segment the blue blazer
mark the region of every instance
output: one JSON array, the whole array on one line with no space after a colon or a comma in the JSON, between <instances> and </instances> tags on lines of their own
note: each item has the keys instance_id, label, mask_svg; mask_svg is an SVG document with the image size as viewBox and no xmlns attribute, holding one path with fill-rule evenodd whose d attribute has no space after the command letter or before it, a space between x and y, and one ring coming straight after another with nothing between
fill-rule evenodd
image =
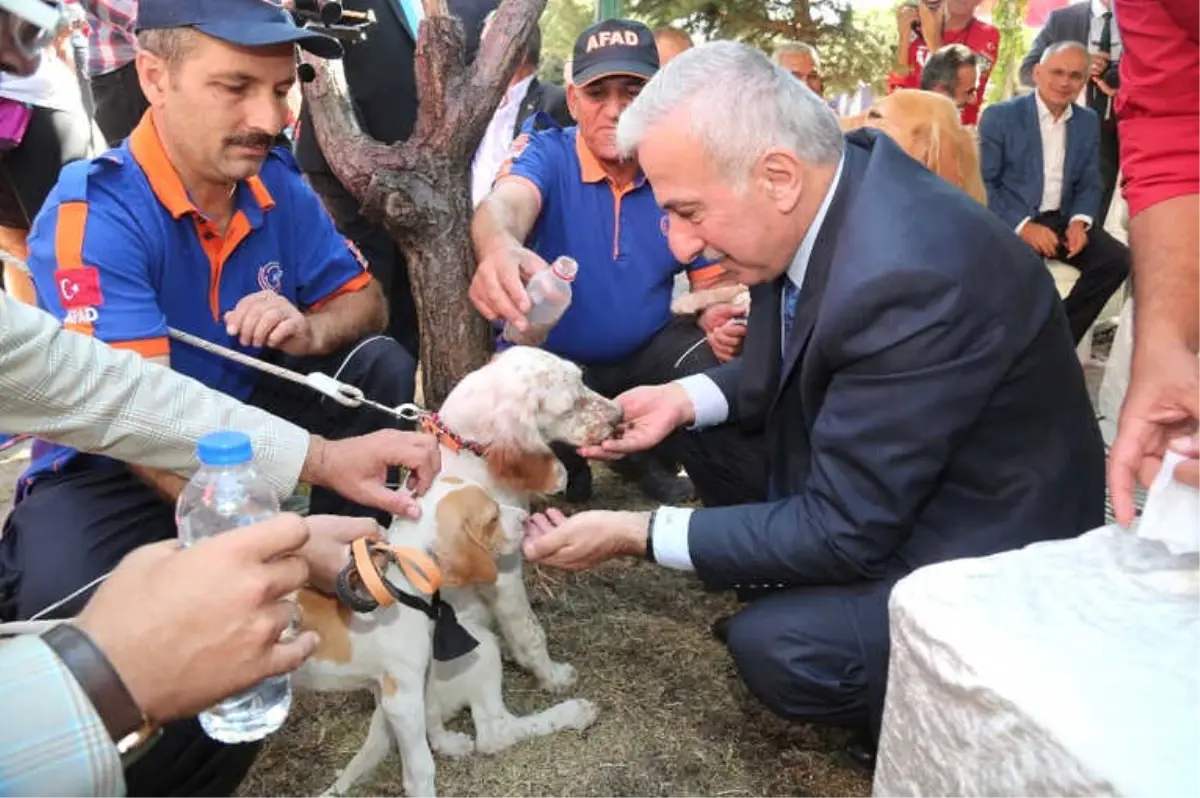
<instances>
[{"instance_id":1,"label":"blue blazer","mask_svg":"<svg viewBox=\"0 0 1200 798\"><path fill-rule=\"evenodd\" d=\"M1044 540L1074 536L1104 523L1105 458L1103 444L1058 294L1043 261L992 213L915 161L882 133L861 130L848 135L842 177L815 243L782 359L779 280L754 286L743 355L708 373L728 400L731 421L765 433L770 469L770 500L761 504L696 509L689 522L689 550L699 578L718 589L740 585L841 586L852 593L865 583L886 584L925 564L963 557L983 556Z\"/></svg>"},{"instance_id":2,"label":"blue blazer","mask_svg":"<svg viewBox=\"0 0 1200 798\"><path fill-rule=\"evenodd\" d=\"M1041 136L1034 93L989 106L983 113L978 126L981 167L990 209L1014 229L1025 217L1037 217L1043 193L1044 167ZM1093 110L1075 104L1067 126L1063 192L1059 209L1067 219L1081 214L1095 220L1099 215L1103 192L1099 168L1099 119Z\"/></svg>"}]
</instances>

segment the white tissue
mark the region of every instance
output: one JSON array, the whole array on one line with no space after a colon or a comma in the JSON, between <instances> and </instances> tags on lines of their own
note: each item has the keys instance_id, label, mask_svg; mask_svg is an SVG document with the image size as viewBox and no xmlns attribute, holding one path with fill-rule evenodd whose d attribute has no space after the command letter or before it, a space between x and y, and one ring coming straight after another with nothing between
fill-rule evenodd
<instances>
[{"instance_id":1,"label":"white tissue","mask_svg":"<svg viewBox=\"0 0 1200 798\"><path fill-rule=\"evenodd\" d=\"M1186 458L1172 451L1168 451L1158 474L1148 491L1144 510L1134 529L1134 533L1141 538L1162 543L1172 555L1194 554L1200 551L1200 491L1173 480L1175 469Z\"/></svg>"}]
</instances>

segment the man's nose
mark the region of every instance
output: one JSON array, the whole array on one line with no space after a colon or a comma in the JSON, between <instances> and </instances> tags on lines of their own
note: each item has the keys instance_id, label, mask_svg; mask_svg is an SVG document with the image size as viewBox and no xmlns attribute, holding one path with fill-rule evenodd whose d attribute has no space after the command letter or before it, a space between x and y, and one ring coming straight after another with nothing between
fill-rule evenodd
<instances>
[{"instance_id":1,"label":"man's nose","mask_svg":"<svg viewBox=\"0 0 1200 798\"><path fill-rule=\"evenodd\" d=\"M681 263L690 263L706 248L703 240L685 229L685 225L671 220L668 223L668 245L674 257Z\"/></svg>"},{"instance_id":2,"label":"man's nose","mask_svg":"<svg viewBox=\"0 0 1200 798\"><path fill-rule=\"evenodd\" d=\"M253 130L260 130L268 133L273 136L278 134L283 128L286 122L287 111L286 104L273 98L269 101L255 101L247 112L246 127Z\"/></svg>"}]
</instances>

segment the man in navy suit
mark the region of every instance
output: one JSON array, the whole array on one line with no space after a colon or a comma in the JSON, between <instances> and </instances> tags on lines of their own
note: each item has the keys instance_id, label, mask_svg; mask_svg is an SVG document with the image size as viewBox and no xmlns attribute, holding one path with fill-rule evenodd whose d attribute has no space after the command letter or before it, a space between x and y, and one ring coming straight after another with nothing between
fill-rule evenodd
<instances>
[{"instance_id":1,"label":"man in navy suit","mask_svg":"<svg viewBox=\"0 0 1200 798\"><path fill-rule=\"evenodd\" d=\"M1104 523L1104 449L1053 282L1042 262L995 215L917 163L881 132L858 131L843 138L836 116L814 93L746 44L715 41L679 55L649 83L619 121L618 143L636 155L669 217L669 241L678 259L719 251L736 279L751 286L751 311L742 355L713 370L664 385L639 387L619 397L627 426L621 437L580 453L606 458L648 448L672 433L702 446L685 428L733 422L764 435L770 465L768 499L762 503L697 509L663 507L651 512L585 512L566 518L554 510L530 519L524 552L532 561L577 570L616 556L644 556L666 566L695 572L709 589L736 590L749 604L713 629L726 642L746 685L769 709L788 718L849 726L875 739L881 721L889 648L887 599L895 582L918 567L950 559L987 555L1044 540L1071 537Z\"/></svg>"},{"instance_id":2,"label":"man in navy suit","mask_svg":"<svg viewBox=\"0 0 1200 798\"><path fill-rule=\"evenodd\" d=\"M979 125L981 167L990 209L1014 229L1033 250L1044 257L1062 260L1080 271L1080 277L1064 301L1072 336L1078 344L1111 296L1129 276L1129 250L1096 224L1103 192L1099 166L1099 122L1094 110L1074 104L1088 76L1088 53L1079 42L1063 42L1047 47L1033 73L1036 92L986 108Z\"/></svg>"}]
</instances>

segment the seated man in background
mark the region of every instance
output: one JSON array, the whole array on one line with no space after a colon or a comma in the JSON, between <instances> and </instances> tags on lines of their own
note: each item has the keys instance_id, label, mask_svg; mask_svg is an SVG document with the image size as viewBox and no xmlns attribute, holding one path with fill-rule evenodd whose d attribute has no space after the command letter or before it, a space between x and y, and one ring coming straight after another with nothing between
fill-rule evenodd
<instances>
[{"instance_id":1,"label":"seated man in background","mask_svg":"<svg viewBox=\"0 0 1200 798\"><path fill-rule=\"evenodd\" d=\"M286 96L295 78L295 43L325 58L339 55L337 41L296 28L286 11L267 3L222 4L219 18L197 0L146 0L140 4L137 71L152 108L122 147L65 169L32 230L30 265L41 305L70 329L137 352L233 397L254 404L327 438L343 438L398 424L390 415L346 408L307 389L252 370L188 344L169 342L169 327L302 372L322 371L359 386L371 398L393 406L412 399L415 362L395 341L378 335L387 320L382 292L340 234L286 151L270 148L287 115ZM180 477L38 443L0 543L0 556L21 564L23 575L16 598L19 615L35 612L104 573L136 546L177 535L172 503L184 483ZM313 490L312 512L369 516L378 513L325 490Z\"/></svg>"},{"instance_id":2,"label":"seated man in background","mask_svg":"<svg viewBox=\"0 0 1200 798\"><path fill-rule=\"evenodd\" d=\"M471 232L479 266L471 286L471 300L489 320L522 314L517 307L528 300L520 282L563 254L579 262L571 305L545 341L544 348L583 366L589 386L610 397L642 382L667 380L705 370L718 362L717 349L727 358L736 353L745 329L733 320L729 306L713 308L700 317L700 330L691 317L672 317L670 306L675 275L686 270L694 288L722 278L722 267L700 258L685 266L674 258L667 243L667 219L636 162L619 158L614 139L618 118L659 66L654 40L646 26L626 20L605 20L585 30L575 44L568 102L578 127L559 128L539 115L513 144L513 153L489 195L477 209ZM765 480L759 450L731 427L710 432L711 456L676 459L669 443L653 455L620 464L623 475L639 479L646 494L660 501L685 501L690 490L670 473L673 462L682 462L704 503L728 503L761 494ZM568 500L581 501L590 496L590 469L570 450L558 451L569 471Z\"/></svg>"},{"instance_id":3,"label":"seated man in background","mask_svg":"<svg viewBox=\"0 0 1200 798\"><path fill-rule=\"evenodd\" d=\"M1095 224L1103 192L1099 164L1099 122L1094 110L1074 104L1089 74L1087 47L1077 42L1063 42L1048 47L1034 70L1035 92L988 107L979 124L981 166L990 209L1002 218L1041 256L1061 260L1079 270L1081 275L1063 302L1074 341L1078 345L1111 296L1128 277L1130 260L1128 248Z\"/></svg>"},{"instance_id":4,"label":"seated man in background","mask_svg":"<svg viewBox=\"0 0 1200 798\"><path fill-rule=\"evenodd\" d=\"M922 72L920 86L922 90L935 92L944 95L953 101L960 112L967 106L975 102L978 96L977 87L979 77L978 56L963 44L948 44L936 51L926 63Z\"/></svg>"}]
</instances>

